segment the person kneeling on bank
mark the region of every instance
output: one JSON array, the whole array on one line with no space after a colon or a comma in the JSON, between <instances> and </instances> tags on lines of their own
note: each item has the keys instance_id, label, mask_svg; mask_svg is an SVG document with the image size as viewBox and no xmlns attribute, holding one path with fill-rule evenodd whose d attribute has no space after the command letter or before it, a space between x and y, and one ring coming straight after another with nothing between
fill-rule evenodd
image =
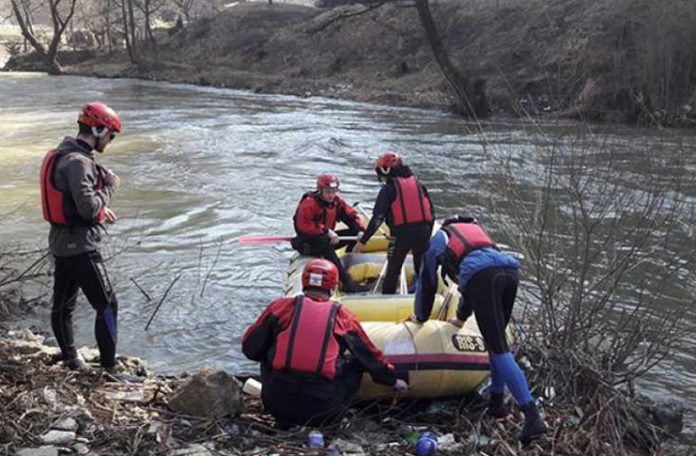
<instances>
[{"instance_id":1,"label":"person kneeling on bank","mask_svg":"<svg viewBox=\"0 0 696 456\"><path fill-rule=\"evenodd\" d=\"M336 420L354 399L360 386L363 372L367 370L375 382L392 387L400 393L408 389L407 381L399 378L393 365L388 362L367 336L353 313L339 303L330 300L330 294L338 282L338 271L334 264L324 259L315 259L308 262L302 273L303 294L295 297L285 297L274 300L243 336L242 351L249 359L261 362L262 396L264 408L276 418L279 427L284 428L293 425L320 425Z\"/></svg>"}]
</instances>

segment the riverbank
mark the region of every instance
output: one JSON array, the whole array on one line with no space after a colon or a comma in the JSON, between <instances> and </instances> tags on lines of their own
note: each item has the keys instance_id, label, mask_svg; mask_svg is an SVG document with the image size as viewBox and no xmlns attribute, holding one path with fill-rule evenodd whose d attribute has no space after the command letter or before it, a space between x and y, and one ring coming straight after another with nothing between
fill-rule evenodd
<instances>
[{"instance_id":1,"label":"riverbank","mask_svg":"<svg viewBox=\"0 0 696 456\"><path fill-rule=\"evenodd\" d=\"M465 5L456 0L433 3L433 10L454 63L473 79L484 79L494 114L576 117L595 120L696 125L696 79L690 70L696 63L696 51L687 44L696 40L696 33L690 25L696 18L696 7L685 0L677 0L670 11L649 2L622 1L578 2L565 0L520 2L483 2L472 0ZM66 73L102 77L130 77L307 96L321 96L395 105L450 109L453 104L446 82L433 58L415 10L390 4L361 14L363 6L343 6L327 10L291 4L240 3L211 18L202 19L161 40L156 49L141 53L139 65L132 64L124 51L88 59L79 63L61 60ZM8 69L19 70L33 67L28 59L9 62Z\"/></svg>"},{"instance_id":2,"label":"riverbank","mask_svg":"<svg viewBox=\"0 0 696 456\"><path fill-rule=\"evenodd\" d=\"M221 371L203 370L193 375L159 376L148 370L146 360L119 356L122 372L112 375L98 368L98 351L84 347L79 351L92 368L87 372L67 371L57 359L58 349L44 343L44 337L25 330L0 333L0 406L3 410L0 420L0 454L35 455L81 454L102 455L163 454L185 456L283 454L325 454L323 450L309 450L305 445L309 429L296 427L286 431L276 430L272 417L265 414L258 398L241 393L241 384L248 376L234 378ZM327 445L344 455L401 455L413 453L414 439L426 429L439 435L439 454L475 454L516 455L521 449L515 439L521 425L521 418L516 414L503 421L494 421L485 414L485 401L476 397L434 401L400 401L364 404L349 410L340 424L321 428ZM584 404L547 396L542 398L545 416L553 432L524 450L528 455L561 454L580 454L609 444L598 439L604 434L592 421L600 419ZM646 435L673 431L674 421L664 421L657 427L658 419L653 417L644 429L623 428L624 437L636 450L627 454L685 454L686 448L664 440L659 447L647 446ZM619 410L630 416L637 413L666 417L669 410L644 403L623 401ZM617 423L629 423L625 416L616 415ZM612 413L612 409L602 406L599 413Z\"/></svg>"}]
</instances>

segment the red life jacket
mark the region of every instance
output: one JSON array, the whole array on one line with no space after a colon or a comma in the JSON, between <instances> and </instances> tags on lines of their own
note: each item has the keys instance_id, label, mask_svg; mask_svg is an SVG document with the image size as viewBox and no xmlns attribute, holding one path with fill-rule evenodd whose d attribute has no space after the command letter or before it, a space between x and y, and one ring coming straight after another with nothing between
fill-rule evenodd
<instances>
[{"instance_id":1,"label":"red life jacket","mask_svg":"<svg viewBox=\"0 0 696 456\"><path fill-rule=\"evenodd\" d=\"M443 264L443 271L452 277L456 278L459 265L464 257L469 253L475 250L489 247L499 249L481 226L475 223L451 223L443 225L442 229L448 234L448 243Z\"/></svg>"},{"instance_id":2,"label":"red life jacket","mask_svg":"<svg viewBox=\"0 0 696 456\"><path fill-rule=\"evenodd\" d=\"M313 300L301 295L296 298L293 314L289 326L278 334L276 342L276 349L273 356L272 365L275 370L288 370L303 373L319 375L329 379L334 379L340 349L339 344L333 333L336 314L340 304L332 301L323 302Z\"/></svg>"},{"instance_id":3,"label":"red life jacket","mask_svg":"<svg viewBox=\"0 0 696 456\"><path fill-rule=\"evenodd\" d=\"M82 219L79 215L72 199L69 195L66 197L63 192L57 189L54 183L54 174L57 161L64 154L60 154L55 150L49 150L45 156L42 162L40 174L40 183L43 218L51 224L62 226L73 226L77 225L88 226L100 223L104 221L104 207L101 208L95 220L89 221ZM97 189L103 188L105 183L98 169ZM66 210L66 205L71 205L70 209Z\"/></svg>"},{"instance_id":4,"label":"red life jacket","mask_svg":"<svg viewBox=\"0 0 696 456\"><path fill-rule=\"evenodd\" d=\"M330 203L322 200L317 191L312 192L308 192L303 195L293 218L296 230L298 233L302 233L304 227L297 225L297 217L303 201L308 198L313 198L313 208L315 212L312 217L313 222L317 224L322 224L327 228L332 230L335 228L338 215L338 211L339 205L337 199Z\"/></svg>"},{"instance_id":5,"label":"red life jacket","mask_svg":"<svg viewBox=\"0 0 696 456\"><path fill-rule=\"evenodd\" d=\"M425 195L421 185L414 176L406 177L398 177L393 179L396 190L396 197L391 206L394 226L428 222L432 222L433 218L430 206L430 202Z\"/></svg>"}]
</instances>

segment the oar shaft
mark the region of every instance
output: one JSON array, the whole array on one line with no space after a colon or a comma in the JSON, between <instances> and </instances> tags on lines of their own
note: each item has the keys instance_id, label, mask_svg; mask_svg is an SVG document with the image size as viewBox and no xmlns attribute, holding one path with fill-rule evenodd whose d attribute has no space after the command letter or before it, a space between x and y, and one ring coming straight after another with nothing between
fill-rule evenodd
<instances>
[{"instance_id":1,"label":"oar shaft","mask_svg":"<svg viewBox=\"0 0 696 456\"><path fill-rule=\"evenodd\" d=\"M245 235L238 238L237 237L237 241L242 244L263 244L288 242L295 238L292 236L268 235ZM339 236L340 241L357 241L359 236ZM384 239L384 237L380 236L374 236L370 239Z\"/></svg>"}]
</instances>

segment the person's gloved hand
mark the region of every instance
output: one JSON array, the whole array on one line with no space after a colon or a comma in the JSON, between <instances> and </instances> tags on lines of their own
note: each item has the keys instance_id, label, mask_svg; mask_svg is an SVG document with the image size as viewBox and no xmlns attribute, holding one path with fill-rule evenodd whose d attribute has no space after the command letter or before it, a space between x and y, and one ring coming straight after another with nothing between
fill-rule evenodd
<instances>
[{"instance_id":1,"label":"person's gloved hand","mask_svg":"<svg viewBox=\"0 0 696 456\"><path fill-rule=\"evenodd\" d=\"M408 390L409 386L407 382L406 381L401 379L397 379L396 382L393 387L396 392L400 393L404 393Z\"/></svg>"},{"instance_id":2,"label":"person's gloved hand","mask_svg":"<svg viewBox=\"0 0 696 456\"><path fill-rule=\"evenodd\" d=\"M464 322L472 315L473 311L473 307L472 303L470 299L466 298L463 293L460 297L456 314L457 319Z\"/></svg>"},{"instance_id":3,"label":"person's gloved hand","mask_svg":"<svg viewBox=\"0 0 696 456\"><path fill-rule=\"evenodd\" d=\"M358 241L355 245L352 250L352 252L356 253L360 253L364 250L365 246L363 243Z\"/></svg>"},{"instance_id":4,"label":"person's gloved hand","mask_svg":"<svg viewBox=\"0 0 696 456\"><path fill-rule=\"evenodd\" d=\"M328 230L327 234L329 238L329 241L331 245L337 245L340 241L340 237L332 230Z\"/></svg>"}]
</instances>

